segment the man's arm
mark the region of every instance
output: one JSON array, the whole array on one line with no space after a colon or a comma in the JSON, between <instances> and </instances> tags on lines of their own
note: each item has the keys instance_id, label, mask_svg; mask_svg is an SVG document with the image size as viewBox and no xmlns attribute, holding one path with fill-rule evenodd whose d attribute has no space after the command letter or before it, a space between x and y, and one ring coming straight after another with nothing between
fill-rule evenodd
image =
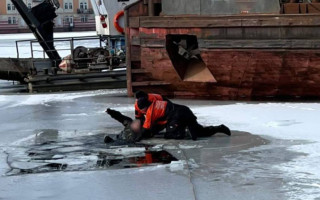
<instances>
[{"instance_id":1,"label":"man's arm","mask_svg":"<svg viewBox=\"0 0 320 200\"><path fill-rule=\"evenodd\" d=\"M119 122L125 126L129 123L133 121L131 118L121 114L121 113L115 110L113 110L109 108L106 111L111 117Z\"/></svg>"},{"instance_id":2,"label":"man's arm","mask_svg":"<svg viewBox=\"0 0 320 200\"><path fill-rule=\"evenodd\" d=\"M145 119L144 114L140 111L139 107L138 109L137 101L136 100L134 107L135 105L135 118L138 119L142 120L143 122Z\"/></svg>"}]
</instances>

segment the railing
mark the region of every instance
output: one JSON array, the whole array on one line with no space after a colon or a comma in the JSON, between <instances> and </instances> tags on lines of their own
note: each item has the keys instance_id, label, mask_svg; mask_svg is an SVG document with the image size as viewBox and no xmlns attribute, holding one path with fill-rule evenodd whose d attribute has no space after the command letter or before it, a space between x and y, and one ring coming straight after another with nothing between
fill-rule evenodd
<instances>
[{"instance_id":1,"label":"railing","mask_svg":"<svg viewBox=\"0 0 320 200\"><path fill-rule=\"evenodd\" d=\"M93 9L77 9L77 14L93 14L93 12L94 14Z\"/></svg>"},{"instance_id":2,"label":"railing","mask_svg":"<svg viewBox=\"0 0 320 200\"><path fill-rule=\"evenodd\" d=\"M89 42L95 40L99 43L98 46L92 47L86 47L89 48L103 47L104 40L106 43L111 45L113 39L114 40L120 41L124 40L123 36L104 36L103 38L98 36L84 36L82 37L71 37L57 38L52 41L46 41L47 43L54 42L55 46L55 49L58 53L62 51L67 52L65 51L70 52L64 56L71 55L72 60L73 58L73 53L74 49L78 46L84 46L83 44L79 45L74 44L78 41L86 41L90 43L88 44L95 44L91 42ZM22 40L16 41L16 46L17 58L20 58L20 52L19 48L20 44L25 43L29 44L30 46L31 59L38 58L40 58L35 56L35 54L40 52L42 56L41 57L45 59L46 57L47 59L46 53L54 50L50 50L46 51L42 49L38 49L34 47L40 47L39 42L39 41L35 39L33 40ZM109 46L108 50L116 52L117 47L113 47ZM64 48L56 48L56 46L58 46L60 45ZM62 60L53 60L53 62L59 62ZM65 45L61 45L63 42L64 44ZM68 46L66 45L65 44L68 44ZM37 45L34 44L36 43Z\"/></svg>"},{"instance_id":3,"label":"railing","mask_svg":"<svg viewBox=\"0 0 320 200\"><path fill-rule=\"evenodd\" d=\"M59 45L59 43L64 43L64 45L60 45L62 46L66 46L65 44L68 43L69 45L69 47L65 48L55 48L57 52L62 51L70 51L71 56L74 49L76 40L77 41L86 41L95 40L99 41L99 46L102 47L102 42L100 37L96 36L85 36L83 37L71 37L57 38L52 41L46 41L47 43L54 42L55 46ZM17 58L20 58L19 44L24 43L29 43L30 47L31 58L35 58L35 53L38 52L42 52L43 56L43 58L46 58L46 53L54 50L48 50L48 51L36 49L33 47L40 47L37 45L33 45L36 44L34 43L39 44L39 41L35 39L33 40L22 40L16 41L16 44Z\"/></svg>"}]
</instances>

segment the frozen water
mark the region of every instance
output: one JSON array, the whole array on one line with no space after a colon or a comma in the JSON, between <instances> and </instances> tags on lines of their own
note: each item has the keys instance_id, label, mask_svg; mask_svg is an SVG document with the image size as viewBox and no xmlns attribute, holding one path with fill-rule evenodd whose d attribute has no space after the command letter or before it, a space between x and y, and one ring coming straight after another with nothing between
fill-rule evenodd
<instances>
[{"instance_id":1,"label":"frozen water","mask_svg":"<svg viewBox=\"0 0 320 200\"><path fill-rule=\"evenodd\" d=\"M103 198L118 199L194 199L193 186L195 187L196 199L235 199L239 200L256 199L316 199L320 197L320 173L318 167L320 163L319 128L318 117L320 113L320 103L246 103L203 101L173 100L179 103L189 105L198 117L199 122L206 125L219 124L223 123L235 130L250 132L255 135L233 131L234 135L230 138L223 135L218 135L211 138L197 141L179 141L155 139L146 142L150 144L157 144L156 148L163 148L171 152L179 161L166 166L158 166L146 168L105 171L50 173L18 176L0 176L0 199L99 199ZM119 110L127 115L134 116L133 105L134 99L125 97L126 90L101 90L97 91L69 93L60 93L41 95L0 95L0 118L1 122L0 137L0 173L5 174L8 169L6 164L7 156L4 152L15 153L16 157L28 159L26 155L19 153L24 147L45 142L48 135L44 134L43 129L48 130L52 129L50 140L61 140L78 138L84 136L89 138L106 133L115 134L122 130L122 126L113 120L104 113L105 108L110 107ZM59 156L60 152L55 159L60 159L66 163L83 162L87 159L95 159L92 155L84 156L79 154L76 159ZM80 141L63 144L69 147L81 147L93 141ZM113 149L109 152L120 153L139 153L139 148L134 152L123 147L122 151ZM100 146L101 150L110 151ZM192 177L188 176L190 170Z\"/></svg>"},{"instance_id":2,"label":"frozen water","mask_svg":"<svg viewBox=\"0 0 320 200\"><path fill-rule=\"evenodd\" d=\"M11 167L14 168L25 169L23 170L31 169L47 165L43 163L26 162L13 162L12 164L11 162Z\"/></svg>"},{"instance_id":3,"label":"frozen water","mask_svg":"<svg viewBox=\"0 0 320 200\"><path fill-rule=\"evenodd\" d=\"M120 89L115 89L113 90L105 90L87 91L81 92L59 93L42 94L26 95L0 95L0 102L4 102L6 103L5 107L13 107L31 105L41 105L39 104L47 105L51 102L62 102L64 101L71 102L75 99L79 98L88 97L107 95L122 95L126 94L126 90L125 89L119 90ZM64 116L69 116L74 117L75 114L73 114L67 113L69 114L64 114ZM78 113L75 115L85 115L88 113ZM2 107L0 103L0 105L0 110Z\"/></svg>"},{"instance_id":4,"label":"frozen water","mask_svg":"<svg viewBox=\"0 0 320 200\"><path fill-rule=\"evenodd\" d=\"M0 57L7 57L16 58L17 56L16 45L15 41L20 40L26 40L35 39L32 33L22 33L18 34L0 34L0 51L1 53ZM72 37L91 36L96 36L96 32L92 31L88 32L70 32L54 33L54 38ZM19 52L20 58L27 58L31 57L30 47L30 43L24 42L19 44ZM79 46L92 47L99 47L99 40L91 40L89 41L75 41L75 47ZM34 43L34 50L36 50L34 53L34 57L43 58L42 48L36 43ZM70 48L70 42L56 42L55 45L56 49L66 49ZM59 55L63 57L70 54L70 50L59 50Z\"/></svg>"},{"instance_id":5,"label":"frozen water","mask_svg":"<svg viewBox=\"0 0 320 200\"><path fill-rule=\"evenodd\" d=\"M224 123L228 125L233 129L241 130L251 132L255 134L270 136L281 139L292 140L300 140L309 141L310 143L301 142L288 148L291 150L306 154L297 158L292 161L277 165L272 167L279 169L289 177L294 177L289 184L291 189L294 188L303 191L297 195L293 192L289 192L292 194L291 199L301 199L303 195L307 199L313 199L320 196L320 189L316 185L320 183L320 174L318 168L320 165L320 139L319 135L320 125L318 122L318 117L320 114L320 103L267 103L251 104L239 103L230 105L203 107L193 109L204 123L209 124L211 120L216 123ZM301 186L306 185L310 185L301 190Z\"/></svg>"}]
</instances>

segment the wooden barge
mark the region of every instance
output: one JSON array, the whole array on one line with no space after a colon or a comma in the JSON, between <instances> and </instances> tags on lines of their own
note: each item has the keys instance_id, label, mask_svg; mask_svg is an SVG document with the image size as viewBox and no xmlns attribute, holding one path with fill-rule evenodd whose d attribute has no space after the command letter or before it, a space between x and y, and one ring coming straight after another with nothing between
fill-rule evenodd
<instances>
[{"instance_id":1,"label":"wooden barge","mask_svg":"<svg viewBox=\"0 0 320 200\"><path fill-rule=\"evenodd\" d=\"M289 3L279 4L279 0L231 0L227 1L197 0L141 0L125 8L126 24L127 66L127 77L128 95L132 96L135 91L140 90L164 94L168 96L188 98L199 98L229 100L266 100L273 99L277 100L292 99L320 99L320 3Z\"/></svg>"}]
</instances>

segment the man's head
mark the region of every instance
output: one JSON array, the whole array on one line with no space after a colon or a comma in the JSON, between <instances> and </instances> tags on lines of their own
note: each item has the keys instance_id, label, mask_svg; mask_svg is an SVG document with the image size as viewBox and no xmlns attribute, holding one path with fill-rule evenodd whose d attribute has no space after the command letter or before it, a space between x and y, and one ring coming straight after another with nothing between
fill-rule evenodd
<instances>
[{"instance_id":1,"label":"man's head","mask_svg":"<svg viewBox=\"0 0 320 200\"><path fill-rule=\"evenodd\" d=\"M148 94L142 91L137 91L135 94L136 99L143 98L148 98Z\"/></svg>"},{"instance_id":2,"label":"man's head","mask_svg":"<svg viewBox=\"0 0 320 200\"><path fill-rule=\"evenodd\" d=\"M137 119L135 120L133 120L130 126L130 128L134 133L138 133L141 132L141 120Z\"/></svg>"},{"instance_id":3,"label":"man's head","mask_svg":"<svg viewBox=\"0 0 320 200\"><path fill-rule=\"evenodd\" d=\"M138 106L138 108L142 111L146 112L146 111L151 104L151 102L149 102L147 98L143 97L142 97L140 98L139 98L137 102Z\"/></svg>"}]
</instances>

